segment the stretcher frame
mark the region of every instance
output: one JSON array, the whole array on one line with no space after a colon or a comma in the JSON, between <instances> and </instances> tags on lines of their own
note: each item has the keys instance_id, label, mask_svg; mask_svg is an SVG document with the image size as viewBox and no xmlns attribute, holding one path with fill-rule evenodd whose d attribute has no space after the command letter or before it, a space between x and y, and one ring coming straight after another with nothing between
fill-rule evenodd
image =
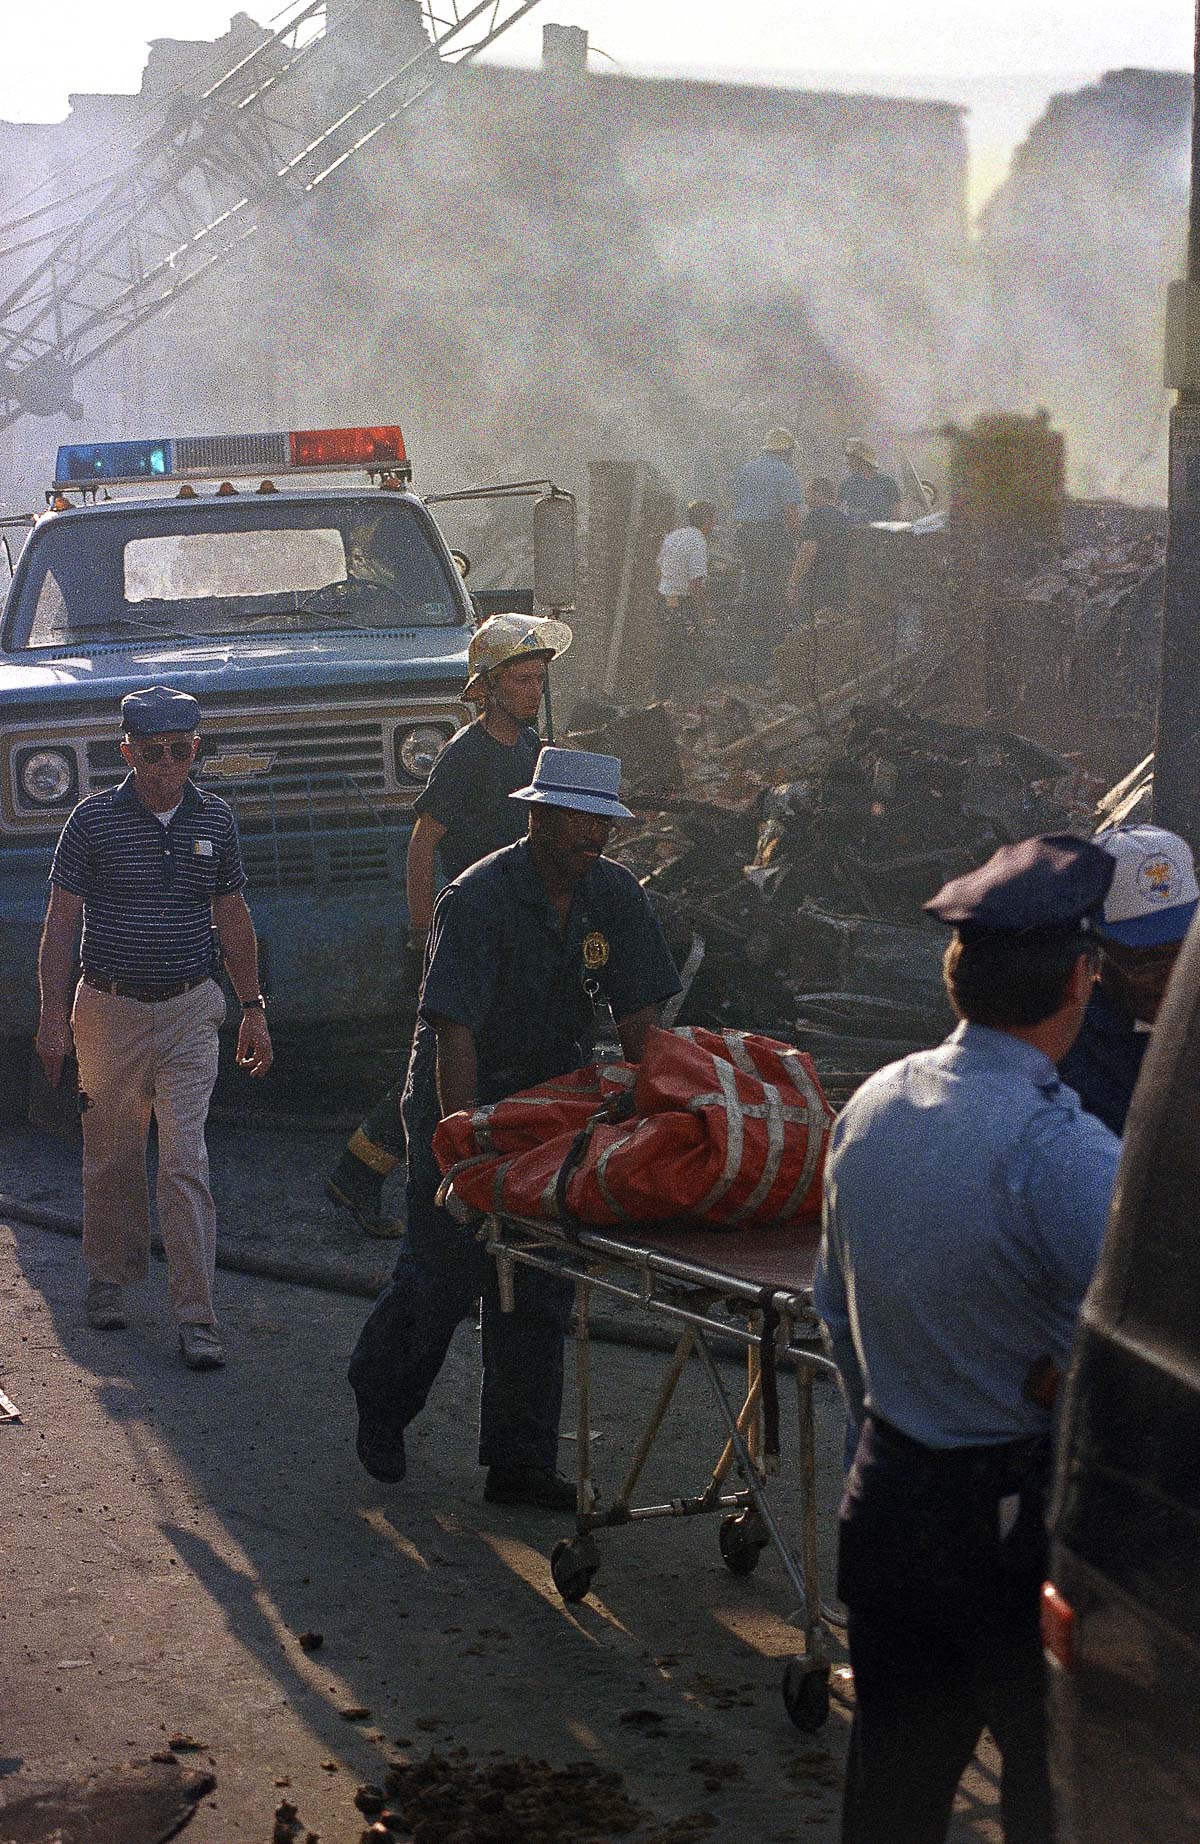
<instances>
[{"instance_id":1,"label":"stretcher frame","mask_svg":"<svg viewBox=\"0 0 1200 1844\"><path fill-rule=\"evenodd\" d=\"M584 1600L602 1559L595 1533L642 1521L721 1514L720 1551L732 1573L749 1574L768 1545L776 1551L798 1602L790 1621L803 1629L805 1651L787 1661L782 1686L785 1707L796 1726L810 1732L820 1728L828 1716L830 1663L820 1589L814 1402L814 1380L837 1375L831 1360L810 1347L818 1332L811 1297L811 1259L803 1278L764 1281L688 1256L686 1233L673 1225L667 1247L655 1246L646 1227L637 1226L638 1238L494 1214L480 1223L478 1236L496 1267L501 1309L514 1309L514 1267L519 1264L574 1280L576 1300L576 1534L555 1544L550 1560L553 1582L566 1603ZM594 1291L626 1302L679 1329L657 1396L615 1496L604 1505L591 1472L591 1297ZM692 1353L701 1361L727 1438L702 1490L654 1504L633 1504L635 1488ZM799 1429L800 1553L793 1551L767 1499L767 1480L780 1466L775 1369L784 1360L795 1373ZM740 1343L747 1351L746 1391L739 1407L731 1401L713 1349L713 1338ZM712 1316L718 1303L745 1322ZM740 1237L721 1238L736 1255ZM706 1253L715 1238L703 1231ZM735 1469L741 1483L729 1490Z\"/></svg>"}]
</instances>

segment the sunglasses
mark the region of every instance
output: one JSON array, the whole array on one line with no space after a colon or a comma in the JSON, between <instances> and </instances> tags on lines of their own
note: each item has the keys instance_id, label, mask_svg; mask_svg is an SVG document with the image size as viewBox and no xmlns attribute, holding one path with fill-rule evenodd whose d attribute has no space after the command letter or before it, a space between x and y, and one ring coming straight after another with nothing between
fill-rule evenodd
<instances>
[{"instance_id":1,"label":"sunglasses","mask_svg":"<svg viewBox=\"0 0 1200 1844\"><path fill-rule=\"evenodd\" d=\"M194 749L194 740L180 740L170 744L156 743L134 744L135 749L147 764L154 765L160 763L168 753L174 762L181 763L191 760Z\"/></svg>"}]
</instances>

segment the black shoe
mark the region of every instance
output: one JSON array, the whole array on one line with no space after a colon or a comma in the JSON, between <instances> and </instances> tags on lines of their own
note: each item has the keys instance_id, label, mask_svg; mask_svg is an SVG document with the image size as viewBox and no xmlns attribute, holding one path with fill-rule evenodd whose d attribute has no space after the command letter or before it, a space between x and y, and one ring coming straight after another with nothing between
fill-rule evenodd
<instances>
[{"instance_id":1,"label":"black shoe","mask_svg":"<svg viewBox=\"0 0 1200 1844\"><path fill-rule=\"evenodd\" d=\"M343 1153L325 1186L326 1194L330 1200L348 1210L362 1231L369 1236L384 1239L394 1239L403 1235L403 1223L385 1217L382 1204L383 1178L348 1151Z\"/></svg>"},{"instance_id":2,"label":"black shoe","mask_svg":"<svg viewBox=\"0 0 1200 1844\"><path fill-rule=\"evenodd\" d=\"M576 1487L573 1483L551 1469L528 1466L504 1467L491 1466L488 1471L482 1497L488 1502L506 1505L521 1505L566 1512L575 1511L577 1503Z\"/></svg>"},{"instance_id":3,"label":"black shoe","mask_svg":"<svg viewBox=\"0 0 1200 1844\"><path fill-rule=\"evenodd\" d=\"M406 1476L406 1456L403 1432L375 1419L360 1415L356 1444L356 1450L360 1461L366 1471L379 1482L389 1484L399 1483Z\"/></svg>"}]
</instances>

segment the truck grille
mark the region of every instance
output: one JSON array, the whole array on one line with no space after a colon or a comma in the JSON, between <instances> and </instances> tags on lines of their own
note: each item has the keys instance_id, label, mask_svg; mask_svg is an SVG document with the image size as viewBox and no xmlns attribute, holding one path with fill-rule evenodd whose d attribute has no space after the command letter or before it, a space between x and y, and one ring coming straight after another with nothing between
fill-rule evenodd
<instances>
[{"instance_id":1,"label":"truck grille","mask_svg":"<svg viewBox=\"0 0 1200 1844\"><path fill-rule=\"evenodd\" d=\"M274 724L258 716L205 723L197 781L208 790L221 794L227 785L222 777L205 774L205 764L213 757L240 751L273 757L266 773L238 784L239 806L248 813L340 801L348 777L364 795L382 795L391 781L386 772L382 723L366 720L305 718L302 723ZM87 775L90 792L98 792L119 782L127 772L116 741L92 740L87 746Z\"/></svg>"}]
</instances>

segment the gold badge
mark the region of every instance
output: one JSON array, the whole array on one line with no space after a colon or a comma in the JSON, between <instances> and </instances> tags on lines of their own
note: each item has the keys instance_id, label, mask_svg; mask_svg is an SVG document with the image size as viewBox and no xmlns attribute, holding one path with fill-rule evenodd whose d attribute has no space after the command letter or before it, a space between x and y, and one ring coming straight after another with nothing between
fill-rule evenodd
<instances>
[{"instance_id":1,"label":"gold badge","mask_svg":"<svg viewBox=\"0 0 1200 1844\"><path fill-rule=\"evenodd\" d=\"M609 942L604 934L598 931L593 931L584 938L582 945L582 956L585 967L590 971L598 970L607 964L610 952Z\"/></svg>"}]
</instances>

